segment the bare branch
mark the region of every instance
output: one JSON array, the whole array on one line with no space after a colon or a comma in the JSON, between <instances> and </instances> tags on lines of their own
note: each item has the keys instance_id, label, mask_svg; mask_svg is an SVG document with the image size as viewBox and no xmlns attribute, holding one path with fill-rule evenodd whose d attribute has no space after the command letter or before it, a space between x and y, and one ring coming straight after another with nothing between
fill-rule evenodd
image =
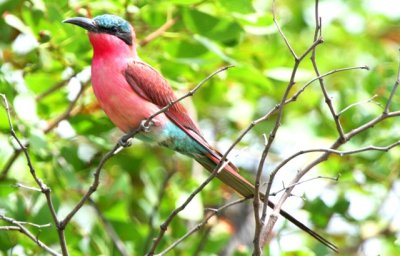
<instances>
[{"instance_id":1,"label":"bare branch","mask_svg":"<svg viewBox=\"0 0 400 256\"><path fill-rule=\"evenodd\" d=\"M297 99L304 90L311 84L317 80L337 73L352 70L369 70L369 67L365 66L354 66L356 67L351 67L335 69L316 77L311 80L304 85L303 85L301 89L296 92L292 97L285 102L285 104L287 104L293 101L296 101Z\"/></svg>"},{"instance_id":2,"label":"bare branch","mask_svg":"<svg viewBox=\"0 0 400 256\"><path fill-rule=\"evenodd\" d=\"M261 117L257 119L252 121L248 127L243 130L240 134L223 155L221 159L220 163L223 163L227 158L229 154L243 138L248 132L249 132L256 126L262 122L268 120L271 116L277 112L280 107L280 104L277 104L268 113ZM317 80L321 77L326 77L333 74L346 71L358 69L363 69L368 70L370 69L366 66L356 66L358 67L354 67L342 68L333 70L321 75L320 77L317 77L313 79L308 82L298 91L289 99L285 101L285 105L297 100L297 99L306 88L312 83ZM219 169L219 166L215 167Z\"/></svg>"},{"instance_id":3,"label":"bare branch","mask_svg":"<svg viewBox=\"0 0 400 256\"><path fill-rule=\"evenodd\" d=\"M381 147L377 146L373 146L373 145L353 150L345 151L341 151L330 148L328 149L320 148L322 149L316 149L302 150L294 154L287 158L278 165L272 172L272 173L276 173L278 171L290 161L297 157L298 156L309 153L323 152L327 153L334 154L341 156L359 153L369 151L384 151L386 152L395 147L399 145L400 145L400 141L391 144L390 145Z\"/></svg>"},{"instance_id":4,"label":"bare branch","mask_svg":"<svg viewBox=\"0 0 400 256\"><path fill-rule=\"evenodd\" d=\"M23 188L29 190L30 190L38 192L42 192L42 190L35 187L27 186L20 183L17 183L15 186L18 188Z\"/></svg>"},{"instance_id":5,"label":"bare branch","mask_svg":"<svg viewBox=\"0 0 400 256\"><path fill-rule=\"evenodd\" d=\"M333 105L331 98L328 93L326 89L325 83L323 78L321 77L319 80L321 90L325 99L325 102L327 105L335 122L336 128L339 134L341 139L345 141L346 139L343 128L340 122L340 117L336 112ZM315 30L314 41L321 37L318 36L322 33L321 24L321 19L319 15L318 0L316 0L315 9L315 15L316 25ZM315 47L312 51L311 60L314 70L317 76L320 77L320 73L318 67L316 59L316 49Z\"/></svg>"},{"instance_id":6,"label":"bare branch","mask_svg":"<svg viewBox=\"0 0 400 256\"><path fill-rule=\"evenodd\" d=\"M288 186L287 187L284 183L282 189L279 190L271 193L270 195L273 196L275 196L284 191L288 188L290 187L294 187L301 184L315 180L320 179L325 179L332 180L337 182L339 179L340 175L339 175L335 177L319 176L315 177L304 180L291 184Z\"/></svg>"},{"instance_id":7,"label":"bare branch","mask_svg":"<svg viewBox=\"0 0 400 256\"><path fill-rule=\"evenodd\" d=\"M1 229L10 230L15 230L20 232L25 235L29 238L40 247L52 255L58 256L62 255L60 254L49 247L41 241L26 228L23 225L24 222L20 222L8 217L4 216L5 215L0 215L0 220L1 220L5 221L15 226L7 227L10 229L4 228L0 228L1 231Z\"/></svg>"},{"instance_id":8,"label":"bare branch","mask_svg":"<svg viewBox=\"0 0 400 256\"><path fill-rule=\"evenodd\" d=\"M0 226L0 230L7 231L20 231L21 233L21 229L17 226Z\"/></svg>"},{"instance_id":9,"label":"bare branch","mask_svg":"<svg viewBox=\"0 0 400 256\"><path fill-rule=\"evenodd\" d=\"M272 7L272 9L273 21L276 27L277 28L280 35L284 41L291 54L295 60L298 60L298 58L294 50L283 32L278 22L277 23L276 10L276 2L277 1L273 0Z\"/></svg>"},{"instance_id":10,"label":"bare branch","mask_svg":"<svg viewBox=\"0 0 400 256\"><path fill-rule=\"evenodd\" d=\"M339 138L333 144L330 148L331 150L335 150L349 140L354 136L368 129L387 118L398 116L400 116L400 111L388 113L384 113L380 116L351 131L346 134L344 132L339 121L339 117L334 110L328 95L326 92L322 77L319 81L326 100L332 114L334 118L337 129L339 133ZM304 175L312 168L322 162L328 159L329 155L336 152L328 150L331 152L326 152L319 156L302 170L300 170L296 176L291 182L291 184L297 183L301 178ZM285 191L276 205L272 214L272 216L277 216L281 208L284 201L290 196L294 186L289 186ZM315 14L316 26L314 40L321 36L321 19L318 13L318 0L317 0L315 7ZM270 233L275 223L277 218L270 218L266 226L266 232ZM311 59L317 76L320 76L315 59L316 50L313 50L312 58ZM395 146L394 144L391 145Z\"/></svg>"},{"instance_id":11,"label":"bare branch","mask_svg":"<svg viewBox=\"0 0 400 256\"><path fill-rule=\"evenodd\" d=\"M46 228L51 227L51 223L45 224L37 224L29 222L20 221L16 221L20 224L23 225L27 225L35 227L40 229L42 228Z\"/></svg>"},{"instance_id":12,"label":"bare branch","mask_svg":"<svg viewBox=\"0 0 400 256\"><path fill-rule=\"evenodd\" d=\"M395 94L399 85L400 81L400 61L399 59L399 64L397 74L397 78L393 87L390 94L388 101L387 100L386 105L384 110L384 114L390 113L389 112L390 106L392 102L393 97Z\"/></svg>"},{"instance_id":13,"label":"bare branch","mask_svg":"<svg viewBox=\"0 0 400 256\"><path fill-rule=\"evenodd\" d=\"M302 177L314 167L322 162L326 161L329 158L330 154L336 154L340 155L341 153L352 154L370 150L385 151L390 150L390 149L399 145L399 142L397 142L385 147L381 147L371 146L363 148L350 151L341 151L335 150L346 142L339 137L331 146L329 149L324 149L320 151L325 152L322 154L297 173L297 174L289 184L293 184L299 182ZM400 111L395 111L397 112L384 113L361 126L352 130L345 135L348 140L364 131L385 120L386 119L400 116ZM290 186L285 191L277 203L274 209L273 214L277 215L283 204L290 195L294 187ZM267 224L267 232L271 232L272 228L277 220L270 218Z\"/></svg>"}]
</instances>

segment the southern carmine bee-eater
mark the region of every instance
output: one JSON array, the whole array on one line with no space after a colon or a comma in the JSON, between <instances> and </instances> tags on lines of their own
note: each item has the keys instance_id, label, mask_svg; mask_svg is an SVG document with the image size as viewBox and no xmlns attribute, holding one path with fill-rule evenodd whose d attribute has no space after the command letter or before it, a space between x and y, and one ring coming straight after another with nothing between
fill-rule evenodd
<instances>
[{"instance_id":1,"label":"southern carmine bee-eater","mask_svg":"<svg viewBox=\"0 0 400 256\"><path fill-rule=\"evenodd\" d=\"M167 105L176 98L170 86L160 73L140 59L136 50L136 37L133 27L125 20L117 16L106 14L91 19L82 17L69 18L64 21L81 27L87 30L94 52L91 69L92 82L93 90L101 107L115 125L120 128L123 132L128 133L142 125L144 120ZM198 162L211 173L220 162L222 155L215 149L210 146L202 135L196 123L192 120L184 106L177 102L165 112L158 115L153 119L151 127L136 136L140 139L158 144L179 152L192 158ZM230 162L216 177L246 198L253 197L254 193L254 186L239 174L237 168ZM297 226L308 233L333 250L337 250L335 246L297 220L282 209L280 214ZM273 203L269 201L268 206L274 207Z\"/></svg>"}]
</instances>

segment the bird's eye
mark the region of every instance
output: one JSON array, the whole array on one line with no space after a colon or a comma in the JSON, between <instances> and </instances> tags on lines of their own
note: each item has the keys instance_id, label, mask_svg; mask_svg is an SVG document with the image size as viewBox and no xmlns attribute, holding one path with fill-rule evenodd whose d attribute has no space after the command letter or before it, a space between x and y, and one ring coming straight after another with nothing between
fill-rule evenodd
<instances>
[{"instance_id":1,"label":"bird's eye","mask_svg":"<svg viewBox=\"0 0 400 256\"><path fill-rule=\"evenodd\" d=\"M111 26L111 31L114 32L118 32L118 28L114 26L112 28Z\"/></svg>"}]
</instances>

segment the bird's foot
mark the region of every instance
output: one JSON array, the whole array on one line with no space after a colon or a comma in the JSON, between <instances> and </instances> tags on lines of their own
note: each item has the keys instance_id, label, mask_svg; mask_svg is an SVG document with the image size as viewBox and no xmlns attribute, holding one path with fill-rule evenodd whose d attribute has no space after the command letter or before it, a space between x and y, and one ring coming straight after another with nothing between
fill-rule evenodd
<instances>
[{"instance_id":1,"label":"bird's foot","mask_svg":"<svg viewBox=\"0 0 400 256\"><path fill-rule=\"evenodd\" d=\"M126 134L122 136L118 141L118 143L120 146L125 148L131 146L132 143L131 142L132 139L130 134Z\"/></svg>"},{"instance_id":2,"label":"bird's foot","mask_svg":"<svg viewBox=\"0 0 400 256\"><path fill-rule=\"evenodd\" d=\"M155 125L155 121L154 123L151 119L150 121L146 120L142 120L140 124L140 126L145 133L150 132L150 128Z\"/></svg>"}]
</instances>

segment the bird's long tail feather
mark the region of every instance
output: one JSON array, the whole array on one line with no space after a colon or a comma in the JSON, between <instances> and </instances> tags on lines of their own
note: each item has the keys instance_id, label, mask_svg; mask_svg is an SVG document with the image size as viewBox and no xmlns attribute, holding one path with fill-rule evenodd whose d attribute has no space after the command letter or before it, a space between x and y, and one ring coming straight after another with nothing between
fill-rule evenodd
<instances>
[{"instance_id":1,"label":"bird's long tail feather","mask_svg":"<svg viewBox=\"0 0 400 256\"><path fill-rule=\"evenodd\" d=\"M237 192L242 196L246 198L253 198L255 190L255 186L239 174L237 167L231 163L227 163L217 176L221 181L229 186ZM333 244L317 233L309 228L287 212L281 209L280 214L290 222L313 237L333 251L338 253L338 248ZM210 172L213 172L215 168L219 163L222 158L215 154L207 154L203 157L195 159L204 167ZM271 201L269 199L267 203L270 208L274 208L275 204ZM260 198L263 202L265 195L260 192ZM218 152L212 152L218 154Z\"/></svg>"}]
</instances>

